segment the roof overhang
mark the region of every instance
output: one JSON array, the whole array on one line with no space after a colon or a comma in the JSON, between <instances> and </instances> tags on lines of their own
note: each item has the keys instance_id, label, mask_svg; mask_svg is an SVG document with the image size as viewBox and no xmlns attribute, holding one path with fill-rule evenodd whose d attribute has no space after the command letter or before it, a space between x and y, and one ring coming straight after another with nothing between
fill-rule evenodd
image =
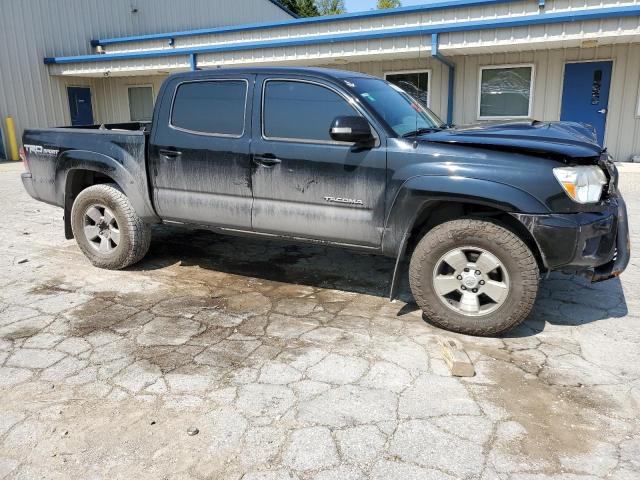
<instances>
[{"instance_id":1,"label":"roof overhang","mask_svg":"<svg viewBox=\"0 0 640 480\"><path fill-rule=\"evenodd\" d=\"M436 1L429 4L377 10L313 17L298 18L291 20L272 22L265 22L250 24L179 31L111 38L95 39L90 41L93 47L156 40L166 40L204 35L274 29L274 28L319 25L327 23L336 23L369 19L376 19L386 17L450 9L467 8L478 6L485 7L498 4L518 2L522 0L446 0L444 1Z\"/></svg>"},{"instance_id":2,"label":"roof overhang","mask_svg":"<svg viewBox=\"0 0 640 480\"><path fill-rule=\"evenodd\" d=\"M62 57L46 58L45 63L53 66L51 73L61 75L93 76L110 75L135 75L159 73L165 70L176 71L189 68L192 58L198 55L198 65L202 67L265 63L276 64L326 64L337 58L354 61L382 59L388 56L412 55L429 50L432 36L440 35L440 54L461 55L492 52L574 47L579 46L586 40L597 40L598 44L605 44L637 42L640 35L640 4L624 6L603 8L592 8L459 22L445 22L414 27L378 29L345 33L303 36L266 40L223 43L187 47ZM479 35L477 40L452 41L465 32L512 29L514 33L513 37L502 40ZM533 27L558 24L582 26L582 28L564 28L557 34L533 37L526 32ZM604 29L598 26L612 18L614 25ZM637 17L622 29L623 18Z\"/></svg>"}]
</instances>

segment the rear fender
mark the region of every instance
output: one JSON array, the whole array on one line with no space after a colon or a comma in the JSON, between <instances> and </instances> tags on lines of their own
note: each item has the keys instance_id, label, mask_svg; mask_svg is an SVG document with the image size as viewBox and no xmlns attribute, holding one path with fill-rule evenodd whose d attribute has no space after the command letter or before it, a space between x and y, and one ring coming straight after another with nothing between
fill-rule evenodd
<instances>
[{"instance_id":1,"label":"rear fender","mask_svg":"<svg viewBox=\"0 0 640 480\"><path fill-rule=\"evenodd\" d=\"M146 176L136 177L119 162L113 158L100 153L83 150L69 150L60 155L58 165L65 167L57 170L55 179L57 196L60 200L60 204L64 205L65 215L65 234L69 239L70 231L70 212L74 198L70 195L74 173L80 171L90 171L106 176L119 186L128 198L137 214L144 220L151 223L159 221L150 202L147 189Z\"/></svg>"}]
</instances>

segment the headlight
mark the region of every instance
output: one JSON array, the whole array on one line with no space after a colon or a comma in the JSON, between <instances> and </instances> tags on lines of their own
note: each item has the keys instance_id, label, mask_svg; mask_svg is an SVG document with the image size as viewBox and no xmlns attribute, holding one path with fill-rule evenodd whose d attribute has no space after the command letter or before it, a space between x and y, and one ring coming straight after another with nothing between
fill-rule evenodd
<instances>
[{"instance_id":1,"label":"headlight","mask_svg":"<svg viewBox=\"0 0 640 480\"><path fill-rule=\"evenodd\" d=\"M571 199L579 203L594 203L600 200L603 188L607 183L607 179L601 168L597 166L575 166L573 167L566 167L554 168L553 173Z\"/></svg>"}]
</instances>

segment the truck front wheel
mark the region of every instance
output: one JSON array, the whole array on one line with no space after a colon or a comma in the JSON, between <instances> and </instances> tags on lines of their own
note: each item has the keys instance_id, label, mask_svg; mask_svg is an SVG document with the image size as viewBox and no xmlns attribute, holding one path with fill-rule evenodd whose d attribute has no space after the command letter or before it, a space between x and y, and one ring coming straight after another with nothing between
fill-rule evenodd
<instances>
[{"instance_id":1,"label":"truck front wheel","mask_svg":"<svg viewBox=\"0 0 640 480\"><path fill-rule=\"evenodd\" d=\"M114 184L99 184L87 188L78 195L73 204L71 214L71 222L74 235L81 250L93 265L101 268L117 270L131 265L142 259L147 252L150 244L150 228L148 224L144 223L136 213L125 194Z\"/></svg>"},{"instance_id":2,"label":"truck front wheel","mask_svg":"<svg viewBox=\"0 0 640 480\"><path fill-rule=\"evenodd\" d=\"M459 219L440 224L428 232L417 245L410 262L410 286L415 299L429 320L443 328L461 333L483 336L499 335L521 322L529 315L536 298L539 280L539 271L536 260L528 246L513 232L492 222L473 219Z\"/></svg>"}]
</instances>

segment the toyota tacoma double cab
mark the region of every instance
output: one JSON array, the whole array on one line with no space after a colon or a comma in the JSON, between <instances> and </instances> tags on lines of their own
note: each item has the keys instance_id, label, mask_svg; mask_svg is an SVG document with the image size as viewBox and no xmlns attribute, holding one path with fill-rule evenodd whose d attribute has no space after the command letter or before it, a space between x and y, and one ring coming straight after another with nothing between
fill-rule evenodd
<instances>
[{"instance_id":1,"label":"toyota tacoma double cab","mask_svg":"<svg viewBox=\"0 0 640 480\"><path fill-rule=\"evenodd\" d=\"M26 172L22 174L23 185L33 198L64 208L65 238L74 238L93 266L120 270L141 260L149 248L152 223L197 224L224 233L335 245L396 258L390 284L390 298L394 298L408 258L409 283L414 297L428 319L443 328L474 335L498 335L527 318L536 298L540 276L555 270L586 274L594 282L618 276L627 266L630 253L626 208L618 189L618 172L610 156L597 142L593 128L579 123L524 121L457 127L444 124L437 116L397 86L366 74L315 68L246 68L207 70L172 75L165 80L157 99L152 122L25 130L23 141Z\"/></svg>"}]
</instances>

